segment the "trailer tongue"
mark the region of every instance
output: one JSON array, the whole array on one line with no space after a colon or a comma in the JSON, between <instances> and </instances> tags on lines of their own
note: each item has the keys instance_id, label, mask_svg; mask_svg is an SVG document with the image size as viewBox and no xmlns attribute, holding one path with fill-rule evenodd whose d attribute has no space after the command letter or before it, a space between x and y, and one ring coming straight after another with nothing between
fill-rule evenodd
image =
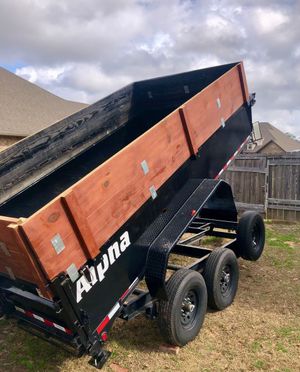
<instances>
[{"instance_id":1,"label":"trailer tongue","mask_svg":"<svg viewBox=\"0 0 300 372\"><path fill-rule=\"evenodd\" d=\"M138 82L126 87L81 111L18 143L0 154L0 312L18 319L20 325L56 343L60 342L80 355L85 352L91 354L93 366L102 367L109 355L103 346L110 328L117 317L129 320L143 311L153 319L157 318L163 334L169 343L182 346L196 337L202 325L207 304L216 309L223 309L231 304L236 294L238 279L237 257L253 260L260 258L264 245L264 225L260 216L251 212L245 213L239 221L230 186L218 178L246 142L252 130L251 109L254 98L249 96L242 62L221 66ZM213 249L201 247L201 239L206 236L217 236L229 239L223 247ZM195 258L194 262L187 267L171 264L168 259L172 253ZM139 290L138 285L144 278L149 291ZM167 280L167 269L176 272Z\"/></svg>"}]
</instances>

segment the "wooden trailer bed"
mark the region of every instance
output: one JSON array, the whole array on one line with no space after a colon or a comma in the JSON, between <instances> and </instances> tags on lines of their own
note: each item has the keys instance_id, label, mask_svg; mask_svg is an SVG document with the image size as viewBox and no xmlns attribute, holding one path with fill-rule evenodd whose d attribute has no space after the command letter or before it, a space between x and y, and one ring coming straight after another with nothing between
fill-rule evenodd
<instances>
[{"instance_id":1,"label":"wooden trailer bed","mask_svg":"<svg viewBox=\"0 0 300 372\"><path fill-rule=\"evenodd\" d=\"M48 298L53 298L47 283L74 264L78 269L89 260L97 256L101 248L126 221L150 198L155 198L155 194L160 192L160 188L185 161L192 156L202 156L201 147L249 98L242 62L223 67L219 77L198 91L192 91L188 85L181 86L189 100L177 99L175 108L170 105L166 111L168 114L128 144L70 185L72 177L68 179L67 186L63 191L50 177L56 170L62 172L64 165L82 155L83 151L96 149L95 141L105 137L106 129L102 124L102 132L97 137L95 128L89 127L88 119L94 121L101 110L102 115L109 115L107 98L49 129L32 137L31 142L27 139L5 152L0 159L1 200L0 213L4 215L0 217L0 274L35 284L41 295ZM113 130L120 128L130 119L130 113L124 113L124 108L133 98L125 88L118 93L116 105L120 105L117 119L113 118ZM43 194L41 186L45 182L52 193L59 192L53 199L47 200L51 194L44 193L46 204L41 206L39 201L45 199L34 196ZM29 142L36 149L32 156L26 156L24 149ZM144 92L149 102L156 97L152 90ZM51 144L43 158L39 151L43 152L46 141ZM51 143L51 137L54 132L58 134L61 127L64 134L58 135ZM85 143L80 140L87 131ZM28 189L32 199L25 198ZM159 115L153 114L154 120L162 115L161 111ZM77 123L78 134L74 128L73 122ZM53 145L57 141L57 155ZM7 163L13 159L9 170ZM135 125L139 124L135 113ZM27 161L27 170L22 166ZM135 101L138 107L139 95ZM129 100L123 102L125 95ZM67 139L63 136L68 133ZM29 171L28 164L32 167Z\"/></svg>"}]
</instances>

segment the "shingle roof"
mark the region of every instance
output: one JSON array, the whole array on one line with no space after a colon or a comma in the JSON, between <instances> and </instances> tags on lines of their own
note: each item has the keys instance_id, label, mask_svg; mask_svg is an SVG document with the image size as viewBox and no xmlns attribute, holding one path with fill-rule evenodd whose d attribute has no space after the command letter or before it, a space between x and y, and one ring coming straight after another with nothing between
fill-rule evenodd
<instances>
[{"instance_id":1,"label":"shingle roof","mask_svg":"<svg viewBox=\"0 0 300 372\"><path fill-rule=\"evenodd\" d=\"M26 136L34 133L58 121L87 106L86 104L79 103L65 100L31 83L0 67L0 135L19 136Z\"/></svg>"},{"instance_id":2,"label":"shingle roof","mask_svg":"<svg viewBox=\"0 0 300 372\"><path fill-rule=\"evenodd\" d=\"M293 139L289 136L281 131L277 128L267 122L258 122L253 125L258 125L259 127L262 139L261 141L258 141L258 145L251 151L247 150L247 152L252 152L257 153L265 147L269 143L272 141L278 145L283 151L288 152L300 151L300 141Z\"/></svg>"}]
</instances>

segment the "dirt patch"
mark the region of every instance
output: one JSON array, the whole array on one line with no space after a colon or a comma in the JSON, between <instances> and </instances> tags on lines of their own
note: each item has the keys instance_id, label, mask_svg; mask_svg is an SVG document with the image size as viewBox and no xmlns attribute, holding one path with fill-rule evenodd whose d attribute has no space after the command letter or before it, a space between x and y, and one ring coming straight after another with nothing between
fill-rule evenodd
<instances>
[{"instance_id":1,"label":"dirt patch","mask_svg":"<svg viewBox=\"0 0 300 372\"><path fill-rule=\"evenodd\" d=\"M141 316L129 322L117 321L110 333L107 348L112 351L112 356L102 371L112 371L115 366L132 371L163 371L167 370L178 371L223 371L227 370L236 371L268 370L275 371L300 371L300 248L300 225L268 225L268 242L264 255L258 262L240 261L240 279L238 293L233 305L221 312L208 311L202 330L196 340L180 350L178 355L162 352L160 347L164 342L155 323ZM84 357L79 359L71 357L57 348L46 343L16 328L13 321L0 321L0 371L96 371L87 363L90 358Z\"/></svg>"}]
</instances>

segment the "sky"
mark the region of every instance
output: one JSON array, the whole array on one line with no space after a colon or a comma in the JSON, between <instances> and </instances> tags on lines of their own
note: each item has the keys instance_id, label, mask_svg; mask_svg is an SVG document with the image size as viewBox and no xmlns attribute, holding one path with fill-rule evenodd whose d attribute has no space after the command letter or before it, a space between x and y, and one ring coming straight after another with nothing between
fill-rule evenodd
<instances>
[{"instance_id":1,"label":"sky","mask_svg":"<svg viewBox=\"0 0 300 372\"><path fill-rule=\"evenodd\" d=\"M210 0L63 0L0 0L0 65L28 80L66 99L92 103L123 86L134 81L243 60L245 67L250 92L257 92L257 102L253 109L253 120L269 121L280 129L300 137L300 0L259 0Z\"/></svg>"}]
</instances>

